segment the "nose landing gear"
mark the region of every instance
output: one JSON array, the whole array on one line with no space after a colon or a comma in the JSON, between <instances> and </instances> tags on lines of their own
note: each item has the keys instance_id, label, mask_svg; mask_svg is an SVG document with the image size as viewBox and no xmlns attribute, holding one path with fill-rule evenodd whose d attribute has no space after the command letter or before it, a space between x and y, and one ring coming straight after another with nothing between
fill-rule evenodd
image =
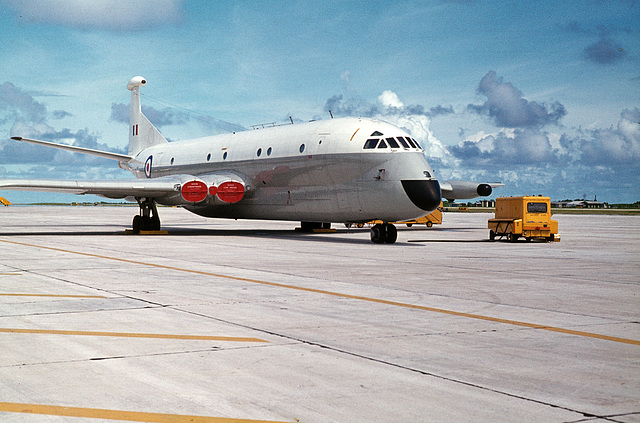
<instances>
[{"instance_id":1,"label":"nose landing gear","mask_svg":"<svg viewBox=\"0 0 640 423\"><path fill-rule=\"evenodd\" d=\"M386 243L391 244L396 242L397 238L397 228L392 224L384 223L386 224L378 224L374 225L371 229L371 241L378 244Z\"/></svg>"}]
</instances>

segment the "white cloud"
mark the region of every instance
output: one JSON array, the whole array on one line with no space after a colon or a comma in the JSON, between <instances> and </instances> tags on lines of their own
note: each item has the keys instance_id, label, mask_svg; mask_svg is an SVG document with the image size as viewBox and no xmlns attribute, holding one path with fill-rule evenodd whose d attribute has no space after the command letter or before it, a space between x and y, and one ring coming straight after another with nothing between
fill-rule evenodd
<instances>
[{"instance_id":1,"label":"white cloud","mask_svg":"<svg viewBox=\"0 0 640 423\"><path fill-rule=\"evenodd\" d=\"M14 9L21 17L31 21L61 25L84 29L130 30L145 29L156 25L169 23L177 21L181 16L181 7L183 0L6 0L7 5Z\"/></svg>"}]
</instances>

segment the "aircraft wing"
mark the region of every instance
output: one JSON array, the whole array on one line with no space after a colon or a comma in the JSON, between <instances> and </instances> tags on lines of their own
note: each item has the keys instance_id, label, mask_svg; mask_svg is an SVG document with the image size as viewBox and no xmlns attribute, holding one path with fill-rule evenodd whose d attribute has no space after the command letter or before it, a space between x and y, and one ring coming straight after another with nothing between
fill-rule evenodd
<instances>
[{"instance_id":1,"label":"aircraft wing","mask_svg":"<svg viewBox=\"0 0 640 423\"><path fill-rule=\"evenodd\" d=\"M0 190L35 191L80 194L92 194L110 198L143 197L160 199L180 196L181 187L187 175L183 177L172 177L142 180L135 179L117 180L95 180L91 181L75 180L57 180L35 179L28 180L8 179L0 179Z\"/></svg>"}]
</instances>

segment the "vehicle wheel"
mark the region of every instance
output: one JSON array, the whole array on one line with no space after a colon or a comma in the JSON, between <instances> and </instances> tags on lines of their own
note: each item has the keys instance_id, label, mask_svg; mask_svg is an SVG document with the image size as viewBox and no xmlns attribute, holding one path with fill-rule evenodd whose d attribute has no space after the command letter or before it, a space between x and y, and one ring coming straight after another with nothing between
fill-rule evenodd
<instances>
[{"instance_id":1,"label":"vehicle wheel","mask_svg":"<svg viewBox=\"0 0 640 423\"><path fill-rule=\"evenodd\" d=\"M135 215L133 219L132 225L133 233L135 234L139 234L142 229L143 224L143 220L141 215Z\"/></svg>"},{"instance_id":2,"label":"vehicle wheel","mask_svg":"<svg viewBox=\"0 0 640 423\"><path fill-rule=\"evenodd\" d=\"M380 224L375 224L371 229L371 241L375 243L380 244L384 243L386 238L386 229L384 225Z\"/></svg>"},{"instance_id":3,"label":"vehicle wheel","mask_svg":"<svg viewBox=\"0 0 640 423\"><path fill-rule=\"evenodd\" d=\"M412 223L408 223L405 225L409 228L410 228L414 225Z\"/></svg>"},{"instance_id":4,"label":"vehicle wheel","mask_svg":"<svg viewBox=\"0 0 640 423\"><path fill-rule=\"evenodd\" d=\"M512 233L512 234L509 235L509 240L512 242L517 242L517 241L519 237L518 235Z\"/></svg>"},{"instance_id":5,"label":"vehicle wheel","mask_svg":"<svg viewBox=\"0 0 640 423\"><path fill-rule=\"evenodd\" d=\"M433 224L431 221L427 221L426 224L427 227L430 228L434 225Z\"/></svg>"},{"instance_id":6,"label":"vehicle wheel","mask_svg":"<svg viewBox=\"0 0 640 423\"><path fill-rule=\"evenodd\" d=\"M391 244L396 242L397 238L397 228L392 224L388 224L390 225L385 225L386 227L386 237L384 241L386 243Z\"/></svg>"},{"instance_id":7,"label":"vehicle wheel","mask_svg":"<svg viewBox=\"0 0 640 423\"><path fill-rule=\"evenodd\" d=\"M495 241L496 233L492 230L490 230L489 234L489 238L491 241Z\"/></svg>"}]
</instances>

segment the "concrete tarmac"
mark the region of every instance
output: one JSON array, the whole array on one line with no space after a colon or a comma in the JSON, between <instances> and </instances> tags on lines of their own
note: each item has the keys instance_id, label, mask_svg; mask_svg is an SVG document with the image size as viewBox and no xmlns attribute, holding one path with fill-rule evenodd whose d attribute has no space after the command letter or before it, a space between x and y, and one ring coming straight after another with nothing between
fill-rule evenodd
<instances>
[{"instance_id":1,"label":"concrete tarmac","mask_svg":"<svg viewBox=\"0 0 640 423\"><path fill-rule=\"evenodd\" d=\"M398 243L389 246L370 243L368 230L339 227L335 234L304 234L293 231L299 222L239 221L201 218L178 208L159 208L162 224L168 235L124 235L138 207L1 207L0 211L0 422L98 422L105 421L184 422L640 422L640 216L555 215L563 241L557 243L488 241L487 214L445 213L442 226L399 228Z\"/></svg>"}]
</instances>

